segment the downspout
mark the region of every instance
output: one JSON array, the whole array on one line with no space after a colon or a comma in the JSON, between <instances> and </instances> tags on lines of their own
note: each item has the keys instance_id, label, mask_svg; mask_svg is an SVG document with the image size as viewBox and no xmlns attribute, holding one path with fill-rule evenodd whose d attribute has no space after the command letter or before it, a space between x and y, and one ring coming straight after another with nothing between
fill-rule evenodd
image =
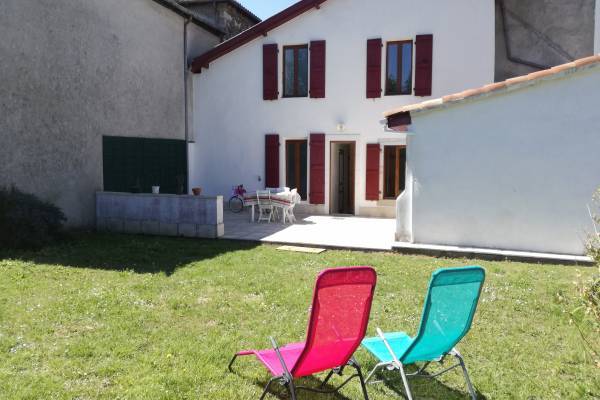
<instances>
[{"instance_id":1,"label":"downspout","mask_svg":"<svg viewBox=\"0 0 600 400\"><path fill-rule=\"evenodd\" d=\"M184 21L183 44L183 68L184 90L184 129L185 137L186 159L186 186L185 190L186 194L189 193L190 174L189 151L189 110L188 87L189 66L188 65L188 32L187 28L192 19L190 17Z\"/></svg>"}]
</instances>

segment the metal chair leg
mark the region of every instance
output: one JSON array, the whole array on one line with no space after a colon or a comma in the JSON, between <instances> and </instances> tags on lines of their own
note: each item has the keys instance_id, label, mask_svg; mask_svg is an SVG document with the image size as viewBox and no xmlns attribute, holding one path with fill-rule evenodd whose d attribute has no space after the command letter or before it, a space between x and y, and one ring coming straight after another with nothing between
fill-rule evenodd
<instances>
[{"instance_id":1,"label":"metal chair leg","mask_svg":"<svg viewBox=\"0 0 600 400\"><path fill-rule=\"evenodd\" d=\"M228 370L231 372L233 372L232 367L238 356L238 354L235 354L231 361L230 362L228 366Z\"/></svg>"},{"instance_id":2,"label":"metal chair leg","mask_svg":"<svg viewBox=\"0 0 600 400\"><path fill-rule=\"evenodd\" d=\"M400 366L400 371L405 389L408 400L413 400L412 394L409 385L407 376L404 370L404 367L401 363Z\"/></svg>"},{"instance_id":3,"label":"metal chair leg","mask_svg":"<svg viewBox=\"0 0 600 400\"><path fill-rule=\"evenodd\" d=\"M291 400L296 400L296 392L293 380L290 380L287 386L289 392L291 396Z\"/></svg>"},{"instance_id":4,"label":"metal chair leg","mask_svg":"<svg viewBox=\"0 0 600 400\"><path fill-rule=\"evenodd\" d=\"M362 371L359 364L353 359L352 358L350 366L351 364L356 370L360 381L361 387L363 394L365 400L369 400L368 394L366 386L366 382L363 376Z\"/></svg>"},{"instance_id":5,"label":"metal chair leg","mask_svg":"<svg viewBox=\"0 0 600 400\"><path fill-rule=\"evenodd\" d=\"M453 351L455 356L458 360L463 372L468 389L469 392L472 400L476 400L477 396L469 376L464 360L461 354L455 349Z\"/></svg>"},{"instance_id":6,"label":"metal chair leg","mask_svg":"<svg viewBox=\"0 0 600 400\"><path fill-rule=\"evenodd\" d=\"M281 378L275 377L269 380L260 398L260 400L264 400L265 396L268 394L271 384L276 380Z\"/></svg>"},{"instance_id":7,"label":"metal chair leg","mask_svg":"<svg viewBox=\"0 0 600 400\"><path fill-rule=\"evenodd\" d=\"M324 380L321 384L320 386L321 388L325 386L329 381L333 375L334 375L335 371L333 368L328 374Z\"/></svg>"},{"instance_id":8,"label":"metal chair leg","mask_svg":"<svg viewBox=\"0 0 600 400\"><path fill-rule=\"evenodd\" d=\"M381 368L389 364L385 363L379 363L372 369L365 380L366 383L370 383L369 382Z\"/></svg>"}]
</instances>

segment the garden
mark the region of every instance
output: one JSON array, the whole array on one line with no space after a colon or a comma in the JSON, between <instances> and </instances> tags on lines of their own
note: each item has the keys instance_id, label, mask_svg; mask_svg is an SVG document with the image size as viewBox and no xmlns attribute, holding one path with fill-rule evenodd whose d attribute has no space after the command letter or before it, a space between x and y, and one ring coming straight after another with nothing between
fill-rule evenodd
<instances>
[{"instance_id":1,"label":"garden","mask_svg":"<svg viewBox=\"0 0 600 400\"><path fill-rule=\"evenodd\" d=\"M598 398L600 394L600 336L593 315L593 300L588 284L598 273L597 267L534 264L348 251L328 251L318 255L280 251L275 246L222 240L210 241L90 233L78 235L38 250L0 250L0 399L258 399L270 376L261 364L249 357L238 360L232 373L226 368L235 351L250 348L270 348L269 336L275 337L280 344L304 340L315 278L322 269L339 266L369 265L375 268L378 278L367 336L375 336L375 330L416 332L432 271L442 267L480 265L486 269L486 279L472 328L458 346L463 355L479 398L562 399ZM414 397L421 399L468 399L468 394L460 369L437 378L411 381ZM387 374L388 382L368 386L370 399L403 398L400 374ZM359 399L363 397L357 380L344 387L338 396L320 396L301 392L299 399L320 398ZM362 348L355 355L365 371L370 370L377 362ZM319 386L324 374L304 379L303 385ZM266 398L289 398L284 390L274 386L274 394ZM343 378L333 377L331 385L339 384Z\"/></svg>"}]
</instances>

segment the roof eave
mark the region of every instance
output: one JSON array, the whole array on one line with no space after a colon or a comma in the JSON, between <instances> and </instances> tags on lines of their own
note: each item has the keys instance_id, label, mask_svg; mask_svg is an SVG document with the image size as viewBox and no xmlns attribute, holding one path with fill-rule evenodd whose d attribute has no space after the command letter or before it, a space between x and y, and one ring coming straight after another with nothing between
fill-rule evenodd
<instances>
[{"instance_id":1,"label":"roof eave","mask_svg":"<svg viewBox=\"0 0 600 400\"><path fill-rule=\"evenodd\" d=\"M301 0L288 8L226 41L200 56L193 61L191 69L193 73L200 73L203 68L207 68L211 62L248 43L261 36L266 36L268 32L280 26L313 8L318 8L327 0Z\"/></svg>"},{"instance_id":2,"label":"roof eave","mask_svg":"<svg viewBox=\"0 0 600 400\"><path fill-rule=\"evenodd\" d=\"M152 0L155 2L170 10L183 17L188 19L195 24L218 37L222 38L225 34L225 32L217 27L212 25L205 21L201 19L192 12L184 7L178 4L171 0Z\"/></svg>"}]
</instances>

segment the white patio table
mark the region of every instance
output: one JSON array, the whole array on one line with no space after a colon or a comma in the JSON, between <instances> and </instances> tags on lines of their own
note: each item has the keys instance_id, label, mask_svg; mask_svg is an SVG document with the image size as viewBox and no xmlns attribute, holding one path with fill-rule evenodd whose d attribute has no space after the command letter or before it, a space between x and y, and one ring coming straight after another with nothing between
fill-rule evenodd
<instances>
[{"instance_id":1,"label":"white patio table","mask_svg":"<svg viewBox=\"0 0 600 400\"><path fill-rule=\"evenodd\" d=\"M282 209L291 206L293 202L291 198L291 192L288 190L280 190L278 191L271 191L270 198L271 202L273 206ZM256 192L247 192L244 196L244 207L251 207L251 222L254 222L255 218L255 214L254 209L258 205L258 201ZM264 198L265 201L269 201L269 198L265 197ZM261 196L261 201L263 198Z\"/></svg>"}]
</instances>

